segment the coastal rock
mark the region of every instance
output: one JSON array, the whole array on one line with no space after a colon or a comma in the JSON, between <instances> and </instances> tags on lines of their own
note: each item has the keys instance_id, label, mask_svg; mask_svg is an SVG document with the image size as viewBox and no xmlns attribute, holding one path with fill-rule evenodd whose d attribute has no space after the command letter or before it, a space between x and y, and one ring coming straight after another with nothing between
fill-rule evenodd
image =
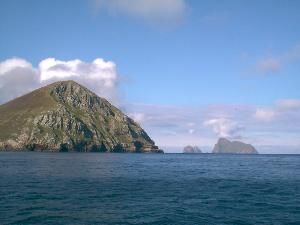
<instances>
[{"instance_id":1,"label":"coastal rock","mask_svg":"<svg viewBox=\"0 0 300 225\"><path fill-rule=\"evenodd\" d=\"M201 149L197 146L193 146L189 145L185 147L184 146L183 153L202 153Z\"/></svg>"},{"instance_id":2,"label":"coastal rock","mask_svg":"<svg viewBox=\"0 0 300 225\"><path fill-rule=\"evenodd\" d=\"M238 141L230 141L225 138L219 138L218 142L216 143L214 147L212 153L222 153L241 154L258 154L257 150L251 145L250 144L246 144L242 142Z\"/></svg>"},{"instance_id":3,"label":"coastal rock","mask_svg":"<svg viewBox=\"0 0 300 225\"><path fill-rule=\"evenodd\" d=\"M152 152L159 153L164 152L156 146L154 142L138 124L104 99L99 97L84 87L73 81L63 81L48 85L0 106L0 150L62 151L106 152Z\"/></svg>"}]
</instances>

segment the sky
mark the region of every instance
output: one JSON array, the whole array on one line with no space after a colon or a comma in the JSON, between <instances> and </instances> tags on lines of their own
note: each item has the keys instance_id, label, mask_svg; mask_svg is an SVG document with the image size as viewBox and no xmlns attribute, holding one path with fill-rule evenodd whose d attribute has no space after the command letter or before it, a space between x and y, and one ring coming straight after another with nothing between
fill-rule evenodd
<instances>
[{"instance_id":1,"label":"sky","mask_svg":"<svg viewBox=\"0 0 300 225\"><path fill-rule=\"evenodd\" d=\"M262 153L300 153L300 2L296 0L247 0L212 0L208 1L186 0L49 0L42 1L34 0L20 1L16 0L0 0L0 104L54 81L72 79L88 87L102 97L106 98L136 120L158 144L168 152L179 151L185 145L197 145L209 152L220 136L253 144Z\"/></svg>"}]
</instances>

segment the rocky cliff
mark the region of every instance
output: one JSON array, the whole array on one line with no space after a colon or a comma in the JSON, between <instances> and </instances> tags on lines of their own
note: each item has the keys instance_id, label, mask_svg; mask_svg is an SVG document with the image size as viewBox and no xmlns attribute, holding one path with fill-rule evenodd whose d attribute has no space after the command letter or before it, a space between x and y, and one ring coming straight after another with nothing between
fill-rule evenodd
<instances>
[{"instance_id":1,"label":"rocky cliff","mask_svg":"<svg viewBox=\"0 0 300 225\"><path fill-rule=\"evenodd\" d=\"M217 143L215 145L213 150L212 153L222 153L241 154L258 154L257 150L251 145L250 144L246 144L242 142L238 141L232 141L232 142L224 138L220 138Z\"/></svg>"},{"instance_id":2,"label":"rocky cliff","mask_svg":"<svg viewBox=\"0 0 300 225\"><path fill-rule=\"evenodd\" d=\"M109 152L161 152L144 130L135 122L120 111L106 100L97 96L86 88L72 81L63 81L54 83L39 89L0 106L0 150L24 150L41 151L45 150L54 151L78 151Z\"/></svg>"},{"instance_id":3,"label":"rocky cliff","mask_svg":"<svg viewBox=\"0 0 300 225\"><path fill-rule=\"evenodd\" d=\"M187 145L189 146L184 147L183 152L184 153L202 153L201 149L199 147L195 146Z\"/></svg>"}]
</instances>

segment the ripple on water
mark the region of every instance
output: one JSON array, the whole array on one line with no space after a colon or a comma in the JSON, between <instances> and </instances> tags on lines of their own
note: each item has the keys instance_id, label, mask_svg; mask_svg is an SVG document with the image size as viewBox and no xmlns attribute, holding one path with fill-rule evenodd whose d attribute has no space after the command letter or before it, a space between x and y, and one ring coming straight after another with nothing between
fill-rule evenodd
<instances>
[{"instance_id":1,"label":"ripple on water","mask_svg":"<svg viewBox=\"0 0 300 225\"><path fill-rule=\"evenodd\" d=\"M232 155L221 155L145 154L79 154L19 153L0 153L0 218L1 224L93 224L97 223L108 224L258 224L300 224L300 156L260 155L256 156Z\"/></svg>"}]
</instances>

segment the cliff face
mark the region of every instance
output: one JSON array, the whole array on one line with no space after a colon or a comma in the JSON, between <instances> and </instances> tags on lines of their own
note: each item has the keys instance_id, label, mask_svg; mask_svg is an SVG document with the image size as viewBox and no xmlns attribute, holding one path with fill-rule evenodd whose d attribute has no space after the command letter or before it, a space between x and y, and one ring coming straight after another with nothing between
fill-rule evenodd
<instances>
[{"instance_id":1,"label":"cliff face","mask_svg":"<svg viewBox=\"0 0 300 225\"><path fill-rule=\"evenodd\" d=\"M161 152L144 130L136 123L111 104L105 99L99 97L84 87L72 81L63 81L54 83L25 95L5 104L0 106L0 150L29 150L40 151L44 150L57 151L84 151L107 152Z\"/></svg>"},{"instance_id":2,"label":"cliff face","mask_svg":"<svg viewBox=\"0 0 300 225\"><path fill-rule=\"evenodd\" d=\"M200 147L195 146L191 146L189 145L185 147L184 146L183 153L202 153L202 151L198 148Z\"/></svg>"},{"instance_id":3,"label":"cliff face","mask_svg":"<svg viewBox=\"0 0 300 225\"><path fill-rule=\"evenodd\" d=\"M232 141L232 142L224 138L220 138L217 143L215 145L213 150L212 153L222 153L241 154L258 154L257 150L251 145L250 144L246 144L242 142L236 141Z\"/></svg>"}]
</instances>

